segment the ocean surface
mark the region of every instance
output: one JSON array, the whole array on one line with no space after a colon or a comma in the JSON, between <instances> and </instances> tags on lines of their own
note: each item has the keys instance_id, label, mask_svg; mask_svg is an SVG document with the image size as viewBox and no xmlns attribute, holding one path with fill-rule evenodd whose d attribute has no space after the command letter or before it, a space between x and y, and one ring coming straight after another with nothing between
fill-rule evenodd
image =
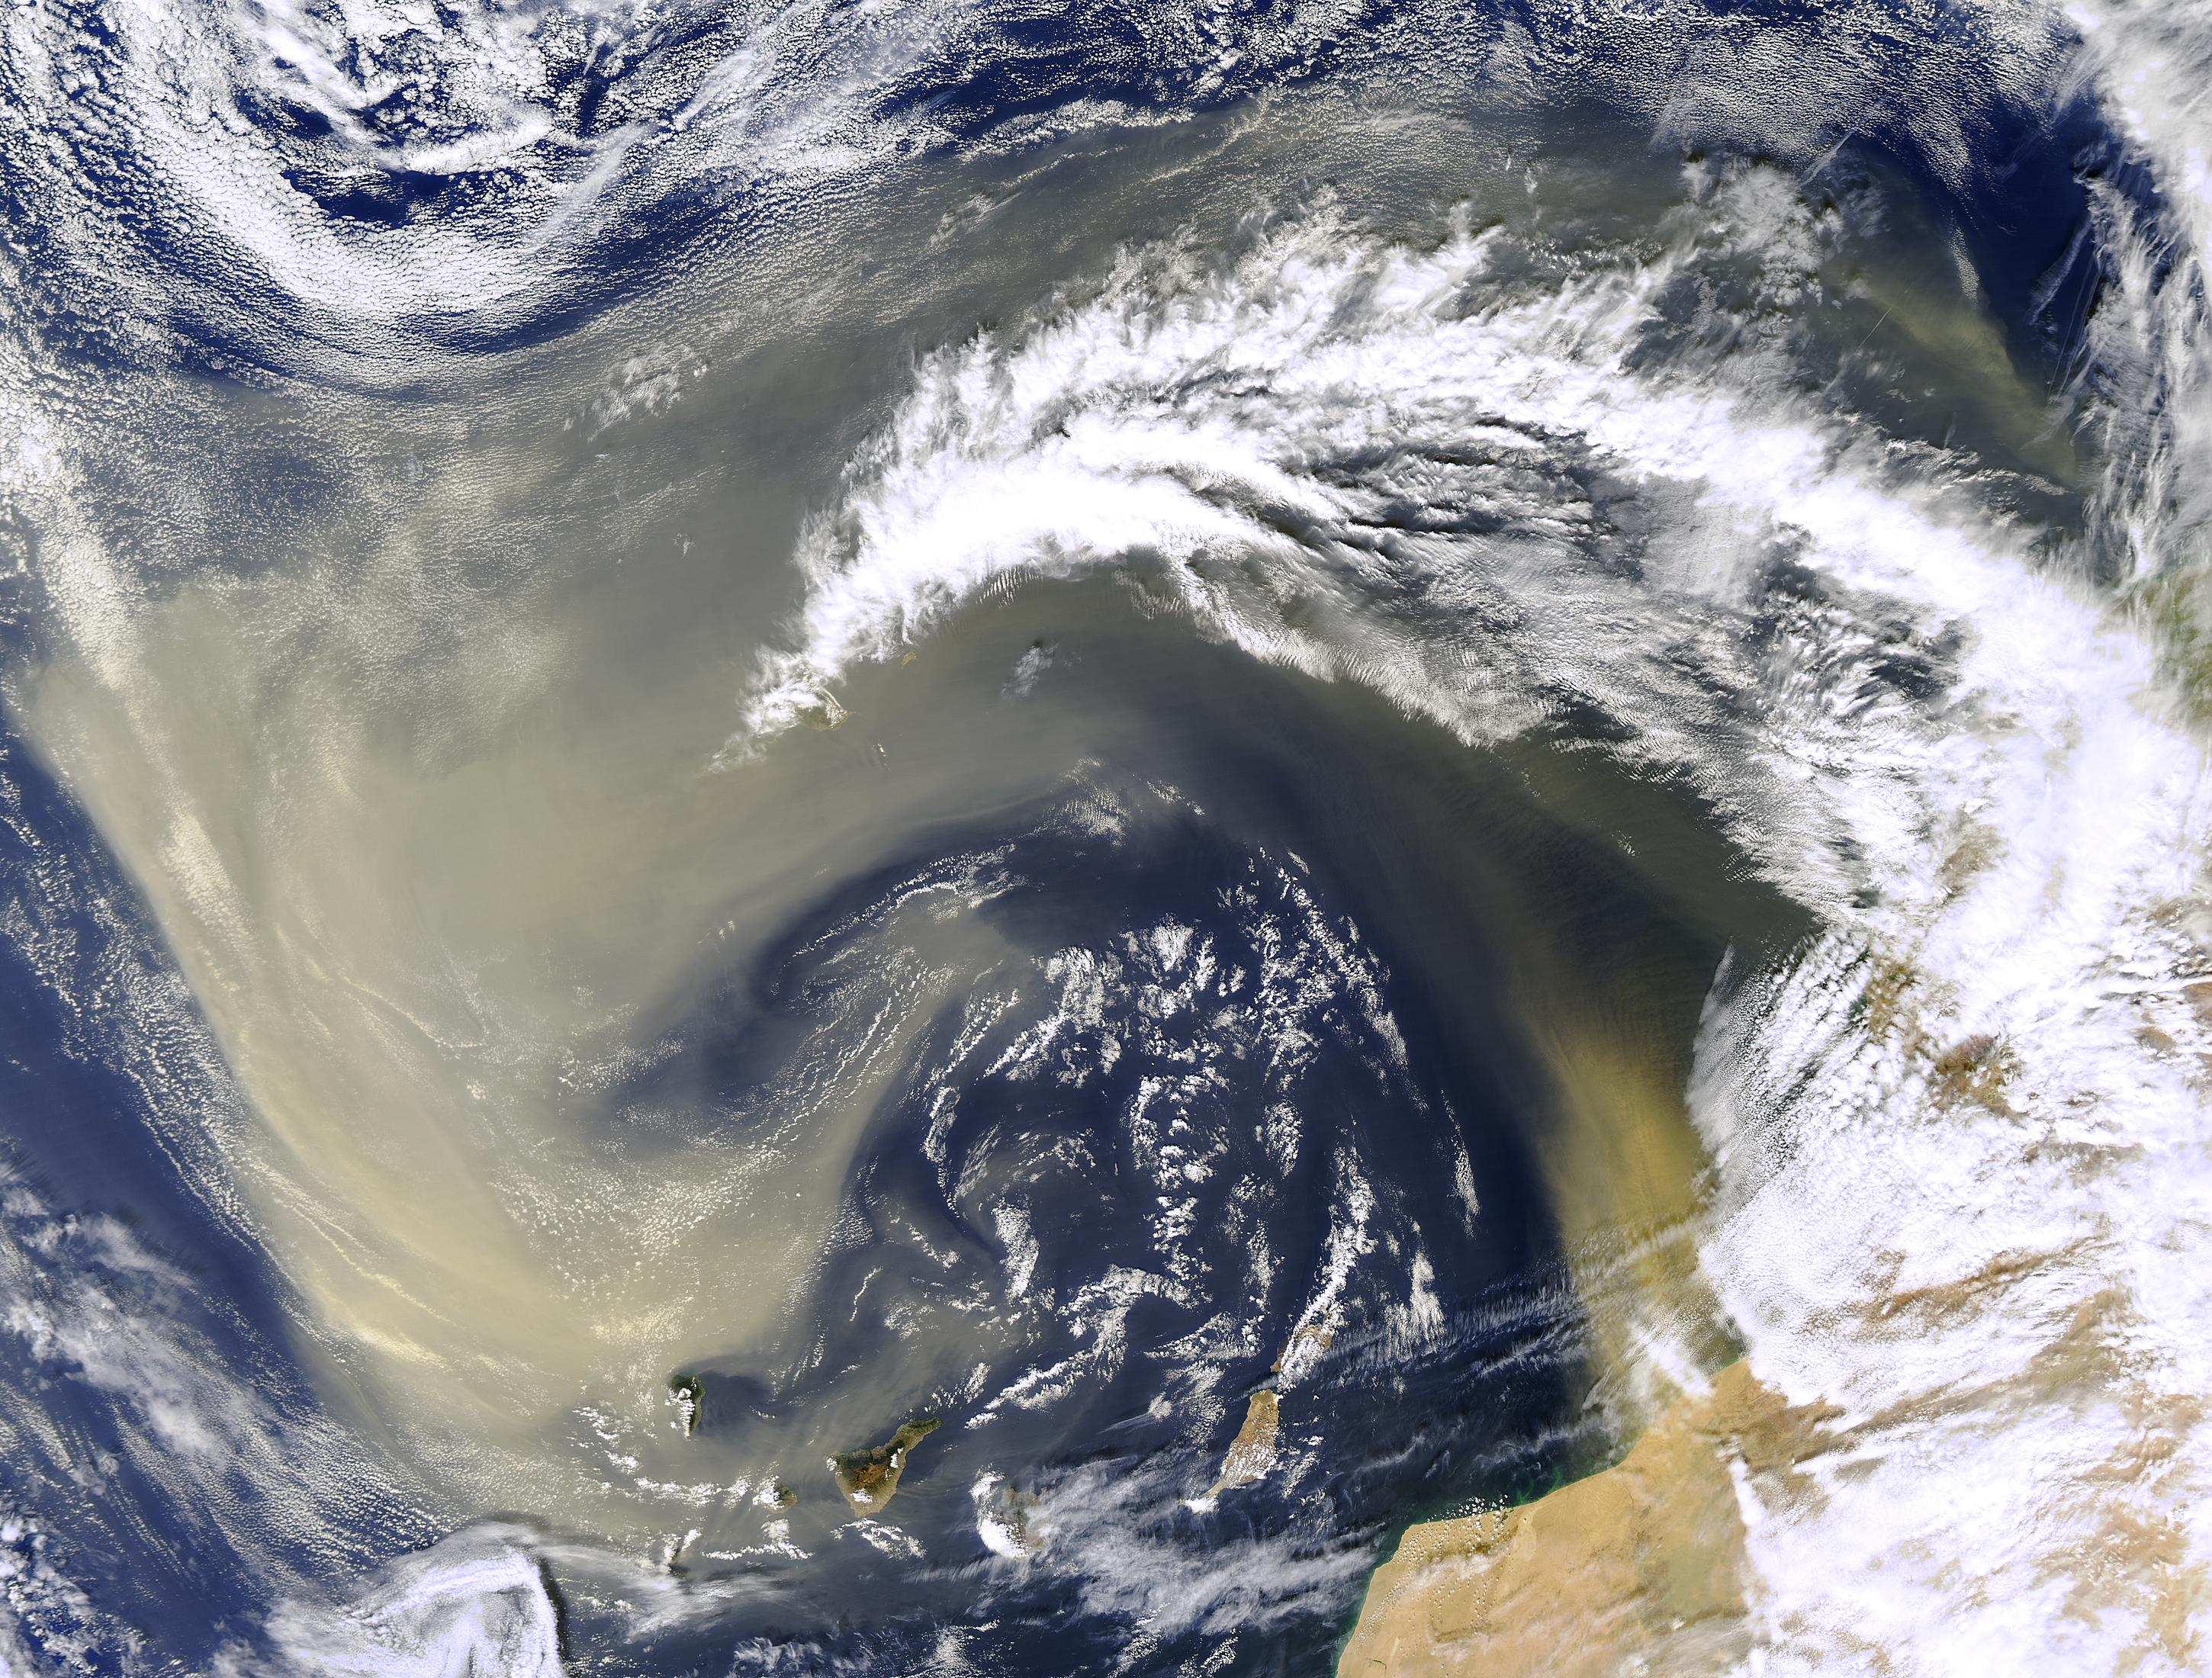
<instances>
[{"instance_id":1,"label":"ocean surface","mask_svg":"<svg viewBox=\"0 0 2212 1678\"><path fill-rule=\"evenodd\" d=\"M2212 1669L2212 11L2203 6L1299 0L1044 8L1010 0L12 0L0 45L0 1670L29 1675L1325 1675L1409 1523L1524 1502L1615 1462L1668 1403L1735 1363L1838 1431L1780 1498L1744 1483L1747 1673L2155 1675Z\"/></svg>"}]
</instances>

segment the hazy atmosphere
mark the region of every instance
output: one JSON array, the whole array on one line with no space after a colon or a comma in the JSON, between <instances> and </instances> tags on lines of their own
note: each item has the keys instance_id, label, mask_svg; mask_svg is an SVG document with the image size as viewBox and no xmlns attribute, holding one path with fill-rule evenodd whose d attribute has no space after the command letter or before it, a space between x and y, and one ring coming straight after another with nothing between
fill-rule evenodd
<instances>
[{"instance_id":1,"label":"hazy atmosphere","mask_svg":"<svg viewBox=\"0 0 2212 1678\"><path fill-rule=\"evenodd\" d=\"M1072 10L916 0L792 4L203 0L170 9L32 0L0 22L0 1668L27 1675L679 1675L2179 1674L2212 1669L2212 891L2207 891L2212 14L2191 4L1541 8L1336 3Z\"/></svg>"}]
</instances>

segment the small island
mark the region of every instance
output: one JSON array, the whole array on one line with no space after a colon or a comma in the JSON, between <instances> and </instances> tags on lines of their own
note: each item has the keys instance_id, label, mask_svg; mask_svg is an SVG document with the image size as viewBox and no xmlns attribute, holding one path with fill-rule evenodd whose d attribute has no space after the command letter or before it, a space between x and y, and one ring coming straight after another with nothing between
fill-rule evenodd
<instances>
[{"instance_id":1,"label":"small island","mask_svg":"<svg viewBox=\"0 0 2212 1678\"><path fill-rule=\"evenodd\" d=\"M829 1462L842 1492L857 1513L868 1516L879 1512L895 1496L910 1450L941 1425L939 1418L927 1416L911 1420L901 1426L888 1444L874 1448L831 1456Z\"/></svg>"},{"instance_id":2,"label":"small island","mask_svg":"<svg viewBox=\"0 0 2212 1678\"><path fill-rule=\"evenodd\" d=\"M679 1426L687 1438L696 1434L705 1396L705 1385L702 1377L687 1374L673 1377L670 1383L670 1397L677 1410Z\"/></svg>"},{"instance_id":3,"label":"small island","mask_svg":"<svg viewBox=\"0 0 2212 1678\"><path fill-rule=\"evenodd\" d=\"M1259 1482L1275 1467L1280 1419L1279 1395L1273 1389L1262 1387L1252 1394L1243 1423L1226 1454L1218 1480L1201 1497L1187 1500L1188 1506L1202 1513L1215 1508L1221 1493Z\"/></svg>"}]
</instances>

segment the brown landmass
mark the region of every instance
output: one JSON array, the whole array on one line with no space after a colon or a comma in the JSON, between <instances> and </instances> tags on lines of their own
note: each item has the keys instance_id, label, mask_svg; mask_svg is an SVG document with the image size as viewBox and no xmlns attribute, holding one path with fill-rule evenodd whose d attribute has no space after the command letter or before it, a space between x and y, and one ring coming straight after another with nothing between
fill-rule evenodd
<instances>
[{"instance_id":1,"label":"brown landmass","mask_svg":"<svg viewBox=\"0 0 2212 1678\"><path fill-rule=\"evenodd\" d=\"M1219 1477L1201 1501L1209 1504L1223 1491L1252 1484L1264 1478L1274 1465L1280 1416L1278 1394L1264 1387L1252 1395L1245 1420L1224 1457Z\"/></svg>"},{"instance_id":2,"label":"brown landmass","mask_svg":"<svg viewBox=\"0 0 2212 1678\"><path fill-rule=\"evenodd\" d=\"M1706 1395L1678 1399L1617 1465L1518 1507L1414 1526L1372 1580L1360 1618L1339 1663L1340 1678L1405 1678L1480 1673L1485 1678L1594 1678L1632 1673L1693 1678L1734 1670L1751 1650L1744 1582L1745 1534L1732 1473L1738 1465L1784 1497L1799 1489L1794 1466L1833 1443L1824 1427L1834 1413L1821 1407L1792 1407L1738 1362L1722 1371Z\"/></svg>"},{"instance_id":3,"label":"brown landmass","mask_svg":"<svg viewBox=\"0 0 2212 1678\"><path fill-rule=\"evenodd\" d=\"M938 1417L922 1417L904 1423L884 1446L833 1456L830 1462L841 1490L856 1512L870 1516L881 1511L895 1495L911 1449L941 1425Z\"/></svg>"}]
</instances>

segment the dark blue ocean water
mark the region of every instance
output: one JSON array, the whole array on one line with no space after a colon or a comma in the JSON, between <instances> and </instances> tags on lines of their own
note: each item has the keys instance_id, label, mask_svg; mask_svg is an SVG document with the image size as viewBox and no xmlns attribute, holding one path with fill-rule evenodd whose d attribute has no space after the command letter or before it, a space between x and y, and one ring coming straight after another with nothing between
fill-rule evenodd
<instances>
[{"instance_id":1,"label":"dark blue ocean water","mask_svg":"<svg viewBox=\"0 0 2212 1678\"><path fill-rule=\"evenodd\" d=\"M832 1238L776 1346L696 1353L699 1450L733 1467L874 1443L908 1413L943 1416L901 1486L895 1540L860 1541L818 1496L792 1517L790 1555L744 1548L762 1517L740 1499L646 1571L686 1607L656 1615L633 1577L532 1510L477 1509L327 1397L352 1378L313 1335L213 1138L253 1119L144 904L76 802L13 733L0 756L0 1564L27 1670L181 1673L304 1660L267 1630L277 1604L350 1601L374 1572L494 1515L533 1535L573 1672L1324 1673L1390 1535L1413 1518L1534 1494L1612 1449L1542 1153L1541 1055L1510 1007L1514 951L1486 934L1485 890L1574 904L1650 958L1679 1055L1727 941L1530 800L1522 769L1489 762L1418 791L1357 761L1459 750L1393 713L1316 720L1273 672L1160 683L1158 730L1208 742L1175 786L1107 763L1085 785L887 841L657 1024L649 1066L604 1096L597 1120L635 1152L778 1146L772 1103L819 1035L924 994L891 1076L869 1097ZM281 569L295 532L343 522L354 478L287 427L327 391L436 413L448 380L561 350L612 315L768 257L795 223L918 168L1006 172L1073 135L1234 122L1291 97L1382 99L1564 135L1565 154L1775 162L1816 200L1882 200L1911 246L1962 260L2019 364L2057 406L2081 398L2089 309L2112 277L2091 215L2101 188L2155 216L2153 185L2077 87L1977 73L1999 51L1981 14L1924 8L1833 31L1830 108L1775 109L1724 69L1747 43L1822 38L1828 9L1754 5L1592 23L1579 8L1267 4L1206 9L984 7L894 23L845 3L791 22L755 102L708 121L691 113L775 19L759 7L682 6L629 21L552 8L439 7L305 67L246 13L173 19L182 71L230 90L190 131L289 183L278 221L312 229L331 278L311 295L187 188L216 165L174 161L147 29L89 3L40 9L52 56L0 58L0 259L11 380L123 442L83 452L69 492L112 550L149 559L154 596L186 571ZM442 284L440 238L523 276L482 305L349 310L349 263ZM60 537L9 509L13 666L30 669L59 639L42 569ZM270 402L268 429L158 437L122 429L158 390ZM1282 1385L1281 1471L1197 1508L1255 1393ZM988 1474L1055 1511L1050 1541L1010 1566L979 1535L976 1486ZM542 73L495 97L474 82L483 16L528 35ZM1954 442L1976 422L1901 384L1866 398L1901 433ZM1454 875L1452 824L1516 829L1517 872ZM521 110L544 132L478 169L432 154ZM1245 682L1279 722L1234 728L1173 708ZM1341 1275L1310 1372L1281 1373L1333 1273ZM2080 518L2074 486L2034 482L2018 498L2058 525ZM826 111L818 145L858 162L793 162L785 131ZM994 1401L1024 1368L1060 1371L1048 1403ZM1602 731L1568 714L1542 746L1569 761ZM623 539L597 503L564 526L579 546ZM1737 869L1718 842L1655 867ZM1778 940L1798 927L1763 897L1746 919ZM1284 197L1320 192L1285 145ZM81 119L45 126L54 89ZM823 428L848 443L871 412ZM910 256L859 254L872 276Z\"/></svg>"}]
</instances>

